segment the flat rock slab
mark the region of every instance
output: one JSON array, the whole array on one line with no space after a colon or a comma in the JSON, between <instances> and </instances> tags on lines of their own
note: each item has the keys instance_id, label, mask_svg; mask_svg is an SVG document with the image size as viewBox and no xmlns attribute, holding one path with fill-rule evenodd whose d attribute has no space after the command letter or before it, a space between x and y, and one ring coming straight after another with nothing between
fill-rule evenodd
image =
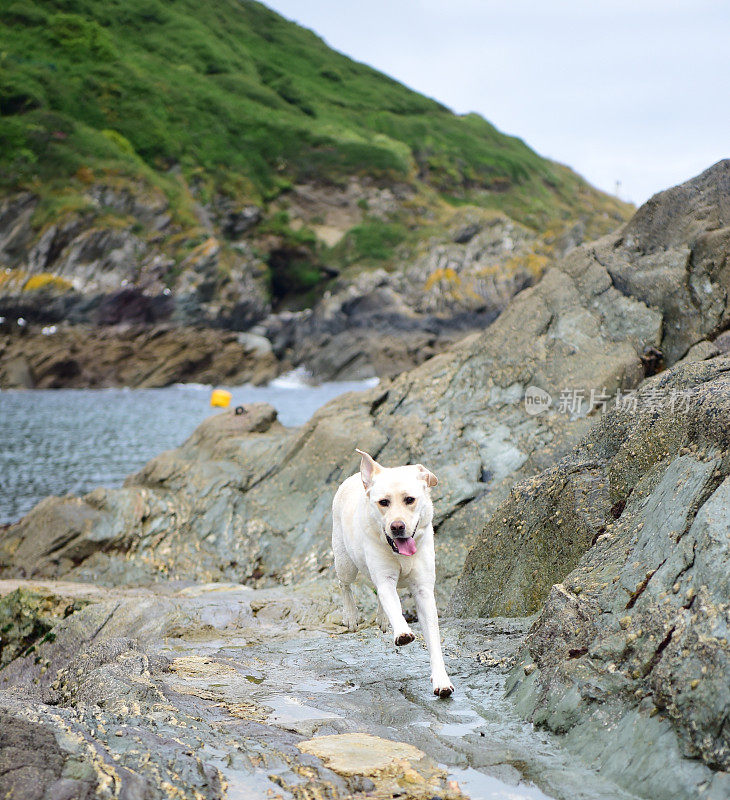
<instances>
[{"instance_id":1,"label":"flat rock slab","mask_svg":"<svg viewBox=\"0 0 730 800\"><path fill-rule=\"evenodd\" d=\"M332 769L342 775L361 775L370 776L401 769L405 766L413 766L426 759L426 755L420 749L404 743L392 741L368 734L353 733L349 734L322 736L302 742L297 745L301 751L318 756Z\"/></svg>"},{"instance_id":2,"label":"flat rock slab","mask_svg":"<svg viewBox=\"0 0 730 800\"><path fill-rule=\"evenodd\" d=\"M447 781L446 770L438 768L424 752L411 745L363 733L351 733L336 735L325 735L297 744L298 749L321 759L328 768L343 776L365 778L359 785L369 793L396 797L405 793L410 798L441 796L450 800L464 797L456 780Z\"/></svg>"}]
</instances>

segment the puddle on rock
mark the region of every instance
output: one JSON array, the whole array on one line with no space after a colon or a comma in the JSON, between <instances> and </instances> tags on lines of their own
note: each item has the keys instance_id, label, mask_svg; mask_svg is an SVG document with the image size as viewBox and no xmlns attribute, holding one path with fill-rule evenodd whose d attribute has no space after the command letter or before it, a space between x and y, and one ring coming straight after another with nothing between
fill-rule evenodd
<instances>
[{"instance_id":1,"label":"puddle on rock","mask_svg":"<svg viewBox=\"0 0 730 800\"><path fill-rule=\"evenodd\" d=\"M340 715L307 705L294 696L271 696L260 702L264 705L272 709L267 721L279 725L288 725L305 721L313 721L335 719L339 719Z\"/></svg>"},{"instance_id":2,"label":"puddle on rock","mask_svg":"<svg viewBox=\"0 0 730 800\"><path fill-rule=\"evenodd\" d=\"M449 774L449 778L457 781L462 792L472 800L554 800L534 786L520 783L516 786L511 786L498 779L472 768L452 769Z\"/></svg>"}]
</instances>

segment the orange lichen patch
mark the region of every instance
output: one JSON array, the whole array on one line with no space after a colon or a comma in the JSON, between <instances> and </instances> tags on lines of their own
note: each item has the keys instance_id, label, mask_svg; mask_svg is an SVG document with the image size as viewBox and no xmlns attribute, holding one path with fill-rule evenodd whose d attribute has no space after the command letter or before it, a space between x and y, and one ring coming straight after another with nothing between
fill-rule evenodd
<instances>
[{"instance_id":1,"label":"orange lichen patch","mask_svg":"<svg viewBox=\"0 0 730 800\"><path fill-rule=\"evenodd\" d=\"M457 287L461 284L461 279L455 270L449 266L444 268L438 268L429 275L425 283L425 290L429 291L438 283L445 283L452 289Z\"/></svg>"},{"instance_id":2,"label":"orange lichen patch","mask_svg":"<svg viewBox=\"0 0 730 800\"><path fill-rule=\"evenodd\" d=\"M508 276L521 270L526 271L536 278L540 278L551 259L549 251L545 248L545 252L538 252L534 251L518 253L508 258L506 261L493 263L481 269L478 274L485 276L490 275L499 275Z\"/></svg>"},{"instance_id":3,"label":"orange lichen patch","mask_svg":"<svg viewBox=\"0 0 730 800\"><path fill-rule=\"evenodd\" d=\"M72 283L66 279L50 273L39 273L28 278L23 287L23 291L35 291L44 289L48 289L59 292L66 292L72 288Z\"/></svg>"},{"instance_id":4,"label":"orange lichen patch","mask_svg":"<svg viewBox=\"0 0 730 800\"><path fill-rule=\"evenodd\" d=\"M210 237L201 244L196 247L190 254L190 258L201 259L199 260L210 258L219 250L220 246L218 239L214 237Z\"/></svg>"},{"instance_id":5,"label":"orange lichen patch","mask_svg":"<svg viewBox=\"0 0 730 800\"><path fill-rule=\"evenodd\" d=\"M0 289L7 291L14 289L20 289L27 279L27 273L22 270L7 268L0 271Z\"/></svg>"}]
</instances>

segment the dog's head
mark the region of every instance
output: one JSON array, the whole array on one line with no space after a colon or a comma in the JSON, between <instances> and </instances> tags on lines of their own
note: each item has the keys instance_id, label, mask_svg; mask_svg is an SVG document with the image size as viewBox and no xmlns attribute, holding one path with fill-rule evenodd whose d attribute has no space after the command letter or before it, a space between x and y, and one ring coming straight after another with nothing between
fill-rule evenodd
<instances>
[{"instance_id":1,"label":"dog's head","mask_svg":"<svg viewBox=\"0 0 730 800\"><path fill-rule=\"evenodd\" d=\"M433 511L429 490L438 483L437 477L421 464L389 468L382 467L368 454L360 450L356 450L361 456L360 474L368 502L370 516L377 521L386 541L394 552L409 556L417 552L416 531L432 523Z\"/></svg>"}]
</instances>

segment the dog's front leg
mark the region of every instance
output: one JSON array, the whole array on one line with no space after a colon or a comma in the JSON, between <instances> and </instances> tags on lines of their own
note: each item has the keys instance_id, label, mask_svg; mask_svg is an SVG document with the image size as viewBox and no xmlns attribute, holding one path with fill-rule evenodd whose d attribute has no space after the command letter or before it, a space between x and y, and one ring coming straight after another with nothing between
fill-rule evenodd
<instances>
[{"instance_id":1,"label":"dog's front leg","mask_svg":"<svg viewBox=\"0 0 730 800\"><path fill-rule=\"evenodd\" d=\"M416 601L418 616L426 643L430 659L433 690L434 694L444 698L449 696L455 691L446 671L442 652L437 610L432 586L413 586L412 591Z\"/></svg>"},{"instance_id":2,"label":"dog's front leg","mask_svg":"<svg viewBox=\"0 0 730 800\"><path fill-rule=\"evenodd\" d=\"M376 623L383 633L387 633L389 622L381 603L379 598L378 603L376 618Z\"/></svg>"},{"instance_id":3,"label":"dog's front leg","mask_svg":"<svg viewBox=\"0 0 730 800\"><path fill-rule=\"evenodd\" d=\"M357 627L358 617L357 610L352 591L351 586L340 580L340 585L343 603L343 624L351 631L355 631Z\"/></svg>"},{"instance_id":4,"label":"dog's front leg","mask_svg":"<svg viewBox=\"0 0 730 800\"><path fill-rule=\"evenodd\" d=\"M401 646L413 642L415 637L404 618L396 587L397 578L388 576L379 580L376 585L380 606L387 617L393 630L395 644Z\"/></svg>"}]
</instances>

